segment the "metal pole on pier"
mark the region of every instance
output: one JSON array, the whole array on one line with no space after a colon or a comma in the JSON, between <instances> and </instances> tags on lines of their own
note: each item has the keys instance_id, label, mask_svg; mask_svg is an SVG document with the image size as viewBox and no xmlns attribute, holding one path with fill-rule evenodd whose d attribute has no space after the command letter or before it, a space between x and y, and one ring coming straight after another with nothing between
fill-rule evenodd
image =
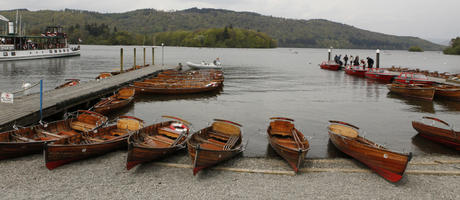
<instances>
[{"instance_id":1,"label":"metal pole on pier","mask_svg":"<svg viewBox=\"0 0 460 200\"><path fill-rule=\"evenodd\" d=\"M136 67L136 48L134 48L134 67Z\"/></svg>"},{"instance_id":2,"label":"metal pole on pier","mask_svg":"<svg viewBox=\"0 0 460 200\"><path fill-rule=\"evenodd\" d=\"M123 72L123 48L121 48L120 51L120 72Z\"/></svg>"},{"instance_id":3,"label":"metal pole on pier","mask_svg":"<svg viewBox=\"0 0 460 200\"><path fill-rule=\"evenodd\" d=\"M43 101L43 80L40 80L40 121L42 121L43 117L42 107Z\"/></svg>"},{"instance_id":4,"label":"metal pole on pier","mask_svg":"<svg viewBox=\"0 0 460 200\"><path fill-rule=\"evenodd\" d=\"M332 48L328 49L328 61L332 60L331 59L331 49Z\"/></svg>"},{"instance_id":5,"label":"metal pole on pier","mask_svg":"<svg viewBox=\"0 0 460 200\"><path fill-rule=\"evenodd\" d=\"M378 48L376 51L376 68L379 68L380 64L380 51Z\"/></svg>"},{"instance_id":6,"label":"metal pole on pier","mask_svg":"<svg viewBox=\"0 0 460 200\"><path fill-rule=\"evenodd\" d=\"M154 47L152 47L152 66L154 66Z\"/></svg>"},{"instance_id":7,"label":"metal pole on pier","mask_svg":"<svg viewBox=\"0 0 460 200\"><path fill-rule=\"evenodd\" d=\"M144 46L143 51L143 66L147 65L146 64L146 49Z\"/></svg>"},{"instance_id":8,"label":"metal pole on pier","mask_svg":"<svg viewBox=\"0 0 460 200\"><path fill-rule=\"evenodd\" d=\"M162 47L162 66L164 66L164 43L161 43Z\"/></svg>"}]
</instances>

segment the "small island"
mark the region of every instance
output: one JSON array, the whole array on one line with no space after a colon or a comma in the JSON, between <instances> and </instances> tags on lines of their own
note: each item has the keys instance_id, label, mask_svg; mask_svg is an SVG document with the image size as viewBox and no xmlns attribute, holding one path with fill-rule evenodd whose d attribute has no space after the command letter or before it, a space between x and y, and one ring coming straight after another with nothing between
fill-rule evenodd
<instances>
[{"instance_id":1,"label":"small island","mask_svg":"<svg viewBox=\"0 0 460 200\"><path fill-rule=\"evenodd\" d=\"M277 42L266 34L258 31L236 28L231 27L233 26L226 26L223 28L214 28L191 31L179 31L163 32L155 34L155 42L157 45L163 43L169 46L203 47L232 48L277 48Z\"/></svg>"},{"instance_id":2,"label":"small island","mask_svg":"<svg viewBox=\"0 0 460 200\"><path fill-rule=\"evenodd\" d=\"M452 39L450 43L451 45L451 46L443 50L444 54L455 55L460 55L460 37L455 37L457 38Z\"/></svg>"},{"instance_id":3,"label":"small island","mask_svg":"<svg viewBox=\"0 0 460 200\"><path fill-rule=\"evenodd\" d=\"M407 50L410 52L423 52L423 49L421 47L417 46L412 46Z\"/></svg>"}]
</instances>

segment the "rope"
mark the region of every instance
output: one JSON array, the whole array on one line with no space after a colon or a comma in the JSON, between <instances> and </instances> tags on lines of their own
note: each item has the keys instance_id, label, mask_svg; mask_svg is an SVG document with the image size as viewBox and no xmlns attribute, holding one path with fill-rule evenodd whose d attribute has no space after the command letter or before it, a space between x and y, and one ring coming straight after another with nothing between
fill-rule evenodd
<instances>
[{"instance_id":1,"label":"rope","mask_svg":"<svg viewBox=\"0 0 460 200\"><path fill-rule=\"evenodd\" d=\"M30 87L23 89L12 92L12 94L16 94L22 92L23 92L32 88L40 84L40 82L39 82L35 83L35 84L30 86Z\"/></svg>"}]
</instances>

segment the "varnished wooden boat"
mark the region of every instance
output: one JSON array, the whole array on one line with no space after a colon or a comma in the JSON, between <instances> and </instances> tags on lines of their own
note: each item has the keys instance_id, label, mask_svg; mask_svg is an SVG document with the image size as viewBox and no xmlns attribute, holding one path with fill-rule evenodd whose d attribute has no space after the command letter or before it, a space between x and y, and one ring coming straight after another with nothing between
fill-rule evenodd
<instances>
[{"instance_id":1,"label":"varnished wooden boat","mask_svg":"<svg viewBox=\"0 0 460 200\"><path fill-rule=\"evenodd\" d=\"M435 88L433 86L421 84L405 84L393 83L391 84L387 84L388 89L392 92L404 96L412 97L422 99L428 100L432 101L434 97L435 92Z\"/></svg>"},{"instance_id":2,"label":"varnished wooden boat","mask_svg":"<svg viewBox=\"0 0 460 200\"><path fill-rule=\"evenodd\" d=\"M156 160L173 153L186 147L186 140L188 136L190 127L190 123L180 118L169 116L162 116L173 120L163 122L151 125L143 128L129 136L128 141L128 154L126 168L129 170L139 164Z\"/></svg>"},{"instance_id":3,"label":"varnished wooden boat","mask_svg":"<svg viewBox=\"0 0 460 200\"><path fill-rule=\"evenodd\" d=\"M222 86L219 83L210 81L193 81L189 82L165 83L160 83L138 82L134 82L133 86L137 93L164 94L186 94L206 92L216 90Z\"/></svg>"},{"instance_id":4,"label":"varnished wooden boat","mask_svg":"<svg viewBox=\"0 0 460 200\"><path fill-rule=\"evenodd\" d=\"M442 98L455 101L460 101L460 87L458 86L451 85L445 84L439 84L434 86L435 88L435 97L438 98Z\"/></svg>"},{"instance_id":5,"label":"varnished wooden boat","mask_svg":"<svg viewBox=\"0 0 460 200\"><path fill-rule=\"evenodd\" d=\"M127 87L121 89L115 94L107 98L103 99L97 103L93 106L93 110L96 112L103 114L109 113L109 112L123 107L131 103L134 98L135 93L135 89L131 87Z\"/></svg>"},{"instance_id":6,"label":"varnished wooden boat","mask_svg":"<svg viewBox=\"0 0 460 200\"><path fill-rule=\"evenodd\" d=\"M117 120L117 124L97 129L93 131L87 132L67 138L61 139L51 143L46 144L44 152L45 152L45 157L46 167L51 170L68 163L104 154L121 148L126 147L126 140L131 133L138 130L143 127L143 121L137 118L129 116L122 116Z\"/></svg>"},{"instance_id":7,"label":"varnished wooden boat","mask_svg":"<svg viewBox=\"0 0 460 200\"><path fill-rule=\"evenodd\" d=\"M226 120L215 119L212 125L193 134L187 142L188 150L190 156L193 161L193 174L196 175L200 170L217 164L233 157L240 153L244 150L242 143L242 134L240 129L241 125L237 123Z\"/></svg>"},{"instance_id":8,"label":"varnished wooden boat","mask_svg":"<svg viewBox=\"0 0 460 200\"><path fill-rule=\"evenodd\" d=\"M328 121L331 123L328 127L328 131L331 142L340 150L345 153L368 166L370 168L375 172L390 182L397 182L401 179L409 161L412 159L412 153L406 154L396 152L389 150L382 146L366 139L360 136L358 132L359 128L353 125L339 121Z\"/></svg>"},{"instance_id":9,"label":"varnished wooden boat","mask_svg":"<svg viewBox=\"0 0 460 200\"><path fill-rule=\"evenodd\" d=\"M298 172L298 170L301 166L309 149L309 143L302 133L295 128L293 124L294 120L288 118L278 117L272 117L269 126L267 130L269 142L271 146L279 155L285 159L295 172Z\"/></svg>"},{"instance_id":10,"label":"varnished wooden boat","mask_svg":"<svg viewBox=\"0 0 460 200\"><path fill-rule=\"evenodd\" d=\"M17 157L34 153L39 153L43 151L45 143L50 142L57 141L57 140L80 134L81 127L80 124L88 122L92 120L92 112L88 111L77 111L77 117L50 123L45 123L38 125L22 128L15 130L0 133L0 160L10 158ZM99 122L95 122L94 128L104 124L108 119L105 118Z\"/></svg>"},{"instance_id":11,"label":"varnished wooden boat","mask_svg":"<svg viewBox=\"0 0 460 200\"><path fill-rule=\"evenodd\" d=\"M58 89L68 87L75 86L79 84L80 82L80 80L78 79L66 79L67 82L61 85L56 87L55 89Z\"/></svg>"},{"instance_id":12,"label":"varnished wooden boat","mask_svg":"<svg viewBox=\"0 0 460 200\"><path fill-rule=\"evenodd\" d=\"M431 117L426 117L426 116L422 119L427 119L431 121L430 124L423 122L413 121L412 124L413 128L418 131L419 134L423 137L433 141L455 149L460 151L460 132L453 129L453 127L446 122L437 118ZM435 126L435 122L438 122L446 126L447 128Z\"/></svg>"}]
</instances>

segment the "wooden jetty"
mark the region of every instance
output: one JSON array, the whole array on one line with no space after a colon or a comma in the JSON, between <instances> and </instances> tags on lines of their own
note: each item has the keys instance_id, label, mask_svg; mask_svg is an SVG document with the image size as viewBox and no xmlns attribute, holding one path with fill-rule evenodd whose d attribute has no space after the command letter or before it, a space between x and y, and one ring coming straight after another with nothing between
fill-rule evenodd
<instances>
[{"instance_id":1,"label":"wooden jetty","mask_svg":"<svg viewBox=\"0 0 460 200\"><path fill-rule=\"evenodd\" d=\"M97 81L98 80L92 80L87 82L83 82L77 86L51 90L44 92L43 97L43 118L49 117L60 113L64 114L69 109L80 106L89 107L91 101L104 97L121 87L149 76L157 73L163 70L176 68L172 66L159 66L155 65L127 72L108 78ZM12 125L16 124L22 126L30 125L39 121L40 115L40 94L33 94L14 99L14 104L0 103L0 132L12 129Z\"/></svg>"}]
</instances>

